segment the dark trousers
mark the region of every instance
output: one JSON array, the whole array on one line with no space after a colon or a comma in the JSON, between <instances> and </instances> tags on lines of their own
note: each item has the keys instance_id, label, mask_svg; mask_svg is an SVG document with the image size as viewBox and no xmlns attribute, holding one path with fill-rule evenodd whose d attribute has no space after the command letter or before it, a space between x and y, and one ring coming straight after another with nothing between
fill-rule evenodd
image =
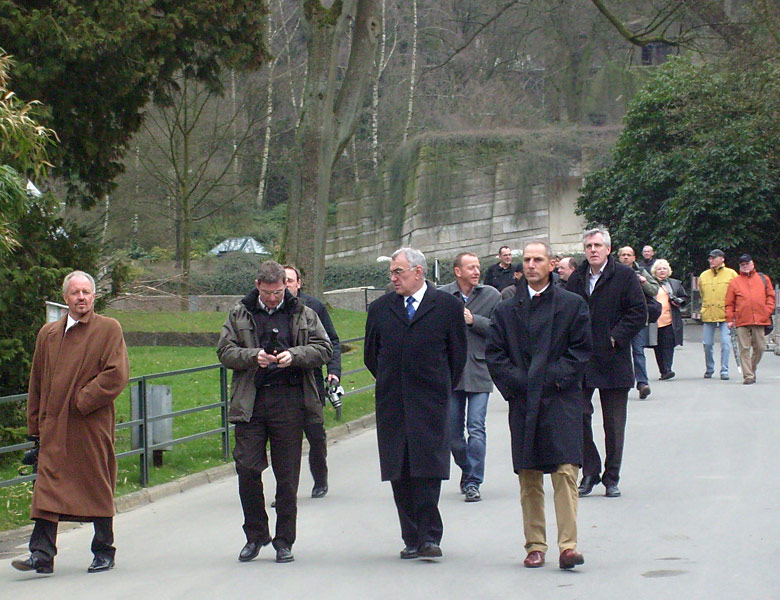
<instances>
[{"instance_id":1,"label":"dark trousers","mask_svg":"<svg viewBox=\"0 0 780 600\"><path fill-rule=\"evenodd\" d=\"M617 485L622 461L627 414L628 394L629 388L618 388L614 389L599 389L599 397L601 402L606 452L602 480L605 485ZM594 388L583 388L583 476L598 476L601 471L601 459L593 438L592 417L594 410L592 400Z\"/></svg>"},{"instance_id":2,"label":"dark trousers","mask_svg":"<svg viewBox=\"0 0 780 600\"><path fill-rule=\"evenodd\" d=\"M304 433L309 444L309 466L314 482L314 487L323 487L328 485L327 452L326 434L323 422L307 422L304 426Z\"/></svg>"},{"instance_id":3,"label":"dark trousers","mask_svg":"<svg viewBox=\"0 0 780 600\"><path fill-rule=\"evenodd\" d=\"M30 538L29 547L32 555L46 562L52 562L57 553L56 542L58 526L57 522L39 518L35 520L34 528ZM94 535L91 546L91 550L94 555L114 559L116 551L114 546L113 517L96 517L92 519L94 527Z\"/></svg>"},{"instance_id":4,"label":"dark trousers","mask_svg":"<svg viewBox=\"0 0 780 600\"><path fill-rule=\"evenodd\" d=\"M271 539L263 489L262 472L269 465L265 446L270 442L271 465L276 481L276 531L273 541L276 548L283 546L291 548L296 539L297 493L300 471L302 435L304 420L303 388L299 385L278 385L258 388L251 421L236 423L234 456L238 476L239 494L244 515L244 530L247 541L267 543Z\"/></svg>"},{"instance_id":5,"label":"dark trousers","mask_svg":"<svg viewBox=\"0 0 780 600\"><path fill-rule=\"evenodd\" d=\"M408 453L408 448L405 453L404 462L400 479L391 481L395 503L399 516L402 538L406 546L417 548L424 543L429 542L440 544L443 533L443 524L438 508L441 485L441 479L411 477L410 472Z\"/></svg>"},{"instance_id":6,"label":"dark trousers","mask_svg":"<svg viewBox=\"0 0 780 600\"><path fill-rule=\"evenodd\" d=\"M658 328L658 337L657 344L654 348L655 356L660 375L664 375L672 370L672 366L674 354L675 342L674 330L672 325L661 327Z\"/></svg>"}]
</instances>

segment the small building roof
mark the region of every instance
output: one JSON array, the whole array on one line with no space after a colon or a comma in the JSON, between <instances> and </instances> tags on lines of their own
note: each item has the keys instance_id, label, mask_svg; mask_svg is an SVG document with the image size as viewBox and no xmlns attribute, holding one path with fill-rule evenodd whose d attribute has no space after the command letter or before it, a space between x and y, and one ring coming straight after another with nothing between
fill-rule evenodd
<instances>
[{"instance_id":1,"label":"small building roof","mask_svg":"<svg viewBox=\"0 0 780 600\"><path fill-rule=\"evenodd\" d=\"M209 254L218 256L230 252L242 252L252 254L268 254L268 251L258 241L251 237L242 237L238 238L230 238L226 239L218 245L210 250Z\"/></svg>"}]
</instances>

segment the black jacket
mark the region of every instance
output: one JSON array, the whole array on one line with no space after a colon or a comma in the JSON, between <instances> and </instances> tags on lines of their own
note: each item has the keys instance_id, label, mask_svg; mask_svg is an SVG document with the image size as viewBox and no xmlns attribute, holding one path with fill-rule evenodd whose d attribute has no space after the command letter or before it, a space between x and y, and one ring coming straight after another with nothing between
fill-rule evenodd
<instances>
[{"instance_id":1,"label":"black jacket","mask_svg":"<svg viewBox=\"0 0 780 600\"><path fill-rule=\"evenodd\" d=\"M672 320L672 324L675 341L675 346L683 346L683 341L684 327L683 320L680 309L687 304L689 297L684 288L680 280L669 278L659 282L659 285L663 285L670 297L670 305ZM668 282L668 289L666 285Z\"/></svg>"},{"instance_id":2,"label":"black jacket","mask_svg":"<svg viewBox=\"0 0 780 600\"><path fill-rule=\"evenodd\" d=\"M449 479L450 457L448 418L450 392L458 382L465 365L467 353L466 328L463 312L463 302L453 296L438 290L428 281L428 288L411 322L408 318L403 297L395 293L386 294L370 304L367 317L364 362L376 379L376 418L381 474L383 480L398 480L401 475L405 451L408 446L410 473L412 477L442 479Z\"/></svg>"},{"instance_id":3,"label":"black jacket","mask_svg":"<svg viewBox=\"0 0 780 600\"><path fill-rule=\"evenodd\" d=\"M512 285L515 282L514 277L514 272L515 266L511 264L507 269L502 268L500 263L496 263L487 268L485 273L484 284L489 285L495 288L500 292L508 286Z\"/></svg>"},{"instance_id":4,"label":"black jacket","mask_svg":"<svg viewBox=\"0 0 780 600\"><path fill-rule=\"evenodd\" d=\"M318 316L330 339L333 349L333 353L331 358L327 364L327 375L333 374L341 380L341 351L339 338L328 312L325 304L316 298L299 291L297 298L305 305L312 309ZM324 404L326 399L324 381L321 368L315 372L315 378L322 403Z\"/></svg>"},{"instance_id":5,"label":"black jacket","mask_svg":"<svg viewBox=\"0 0 780 600\"><path fill-rule=\"evenodd\" d=\"M576 295L551 284L538 298L530 299L524 279L514 297L499 304L493 315L486 350L487 364L495 384L509 404L509 421L512 443L513 467L516 473L521 469L536 469L551 473L561 464L582 464L582 408L581 397L582 377L591 354L591 330L588 308L584 301Z\"/></svg>"},{"instance_id":6,"label":"black jacket","mask_svg":"<svg viewBox=\"0 0 780 600\"><path fill-rule=\"evenodd\" d=\"M588 272L590 265L586 260L572 273L567 283L567 290L575 292L585 300L589 307L592 328L593 354L585 372L585 387L610 389L619 388L632 388L634 380L631 346L631 339L645 326L647 310L643 291L634 270L616 261L610 255L592 294L588 294Z\"/></svg>"}]
</instances>

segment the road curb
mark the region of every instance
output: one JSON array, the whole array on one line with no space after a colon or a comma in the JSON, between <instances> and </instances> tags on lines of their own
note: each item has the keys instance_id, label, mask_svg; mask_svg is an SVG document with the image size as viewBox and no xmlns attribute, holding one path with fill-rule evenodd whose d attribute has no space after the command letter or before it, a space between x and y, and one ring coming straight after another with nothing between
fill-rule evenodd
<instances>
[{"instance_id":1,"label":"road curb","mask_svg":"<svg viewBox=\"0 0 780 600\"><path fill-rule=\"evenodd\" d=\"M235 466L233 462L188 475L175 480L126 494L115 498L115 509L118 514L128 512L170 496L235 475ZM328 445L334 444L341 440L374 428L376 424L375 412L352 421L332 428L327 431L327 439ZM13 530L0 531L0 543L28 538L32 531L33 525L29 524ZM60 531L81 526L81 523L61 522ZM303 448L304 454L308 453L308 443L304 441Z\"/></svg>"}]
</instances>

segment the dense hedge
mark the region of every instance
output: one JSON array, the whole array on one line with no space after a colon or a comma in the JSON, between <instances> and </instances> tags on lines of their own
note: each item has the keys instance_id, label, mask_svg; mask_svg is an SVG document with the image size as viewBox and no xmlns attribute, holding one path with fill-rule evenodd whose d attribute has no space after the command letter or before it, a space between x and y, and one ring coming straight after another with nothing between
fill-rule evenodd
<instances>
[{"instance_id":1,"label":"dense hedge","mask_svg":"<svg viewBox=\"0 0 780 600\"><path fill-rule=\"evenodd\" d=\"M217 295L236 295L243 294L250 290L260 261L256 256L237 253L218 258L220 268L201 273L191 273L191 293ZM366 286L373 286L377 288L384 288L390 282L387 273L389 262L381 263L355 264L331 264L325 266L324 290L330 290ZM441 265L441 283L446 283L453 280L451 264L447 261ZM431 265L429 279L433 276Z\"/></svg>"}]
</instances>

